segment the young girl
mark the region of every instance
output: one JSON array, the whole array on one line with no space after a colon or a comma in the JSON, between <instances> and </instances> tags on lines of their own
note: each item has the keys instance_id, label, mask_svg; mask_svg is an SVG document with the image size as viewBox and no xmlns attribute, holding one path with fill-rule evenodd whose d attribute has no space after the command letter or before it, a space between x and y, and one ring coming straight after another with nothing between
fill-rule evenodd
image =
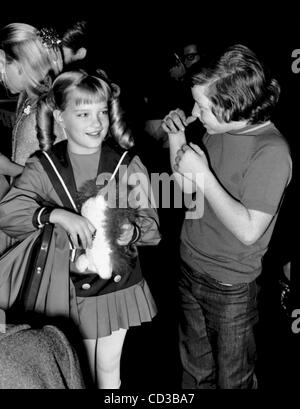
<instances>
[{"instance_id":1,"label":"young girl","mask_svg":"<svg viewBox=\"0 0 300 409\"><path fill-rule=\"evenodd\" d=\"M132 137L125 129L118 101L119 88L109 82L104 74L89 75L84 71L71 71L60 74L56 79L49 94L39 105L37 121L38 125L40 142L44 149L57 165L75 203L77 203L77 192L81 190L86 181L92 180L96 181L98 175L108 172L113 173L121 158L127 166L128 179L133 174L141 174L149 181L148 175L138 156L127 152L133 144ZM148 287L142 276L137 258L130 271L120 275L113 275L111 279L102 279L96 274L91 273L83 274L79 273L73 261L70 262L70 285L75 287L79 319L78 323L88 354L92 372L99 388L120 388L120 360L122 348L127 329L152 319L157 311ZM48 222L59 225L64 228L77 248L91 246L95 227L84 217L64 207L37 155L29 159L22 174L0 205L0 228L14 237L21 237ZM138 210L137 228L128 222L118 242L122 246L134 242L141 245L154 245L160 241L157 212L148 202ZM54 119L62 128L68 139L53 146L53 136L52 132ZM54 208L45 206L45 202L54 204Z\"/></svg>"},{"instance_id":2,"label":"young girl","mask_svg":"<svg viewBox=\"0 0 300 409\"><path fill-rule=\"evenodd\" d=\"M60 41L52 29L44 29L38 30L34 27L30 25L21 23L13 23L3 27L0 31L0 79L3 85L13 94L19 94L17 106L16 119L13 130L12 141L12 161L8 164L4 157L0 155L0 162L2 174L13 177L21 173L28 157L34 152L39 149L38 141L36 137L36 107L39 96L45 92L45 88L49 87L50 75L57 75L62 69L62 57L59 46ZM64 136L58 133L58 140L62 140Z\"/></svg>"}]
</instances>

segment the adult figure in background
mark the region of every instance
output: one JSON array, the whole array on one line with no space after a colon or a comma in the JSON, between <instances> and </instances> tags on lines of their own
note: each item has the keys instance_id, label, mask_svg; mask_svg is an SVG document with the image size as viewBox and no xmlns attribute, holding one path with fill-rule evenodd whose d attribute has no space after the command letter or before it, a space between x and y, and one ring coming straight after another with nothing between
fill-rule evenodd
<instances>
[{"instance_id":1,"label":"adult figure in background","mask_svg":"<svg viewBox=\"0 0 300 409\"><path fill-rule=\"evenodd\" d=\"M185 73L185 78L191 75L193 70L198 71L203 63L205 63L204 59L206 59L207 55L203 45L200 46L198 42L193 38L191 39L186 39L182 44L181 48L180 57L185 67L186 75ZM201 145L202 141L199 138L199 134L204 135L205 129L200 121L196 121L191 123L189 127L186 130L186 137L188 142L192 142ZM193 107L193 101L189 104L188 114L186 110L184 113L189 116ZM186 87L189 88L189 86Z\"/></svg>"},{"instance_id":2,"label":"adult figure in background","mask_svg":"<svg viewBox=\"0 0 300 409\"><path fill-rule=\"evenodd\" d=\"M199 61L200 61L201 57L200 50L198 44L195 42L189 42L184 45L182 51L182 57L181 57L186 69L188 69L194 64Z\"/></svg>"},{"instance_id":3,"label":"adult figure in background","mask_svg":"<svg viewBox=\"0 0 300 409\"><path fill-rule=\"evenodd\" d=\"M90 71L98 69L99 67L103 68L103 63L102 59L103 55L103 43L100 48L93 37L92 28L88 22L84 20L78 21L68 27L61 35L61 46L64 62L64 70L69 70L73 69L76 70L81 68Z\"/></svg>"},{"instance_id":4,"label":"adult figure in background","mask_svg":"<svg viewBox=\"0 0 300 409\"><path fill-rule=\"evenodd\" d=\"M61 46L63 54L64 64L70 64L76 62L82 62L87 55L88 42L87 27L87 21L79 21L70 27L63 33L62 38Z\"/></svg>"},{"instance_id":5,"label":"adult figure in background","mask_svg":"<svg viewBox=\"0 0 300 409\"><path fill-rule=\"evenodd\" d=\"M161 78L159 82L155 84L149 92L146 99L146 114L145 129L146 133L152 137L164 148L168 148L168 138L166 133L161 126L162 120L165 115L165 113L179 106L188 115L190 114L193 104L193 102L189 88L186 86L184 81L186 72L185 66L179 56L179 51L173 51L166 56L165 62L162 62L161 71Z\"/></svg>"},{"instance_id":6,"label":"adult figure in background","mask_svg":"<svg viewBox=\"0 0 300 409\"><path fill-rule=\"evenodd\" d=\"M51 82L51 76L55 76L62 70L63 64L61 52L59 47L60 41L53 29L45 29L39 30L30 25L22 23L11 23L0 30L0 63L1 81L11 94L19 94L17 106L16 119L13 129L12 138L12 161L20 166L9 176L14 176L21 171L28 157L40 148L36 136L36 107L39 97L48 89ZM65 138L60 132L57 136L57 141Z\"/></svg>"},{"instance_id":7,"label":"adult figure in background","mask_svg":"<svg viewBox=\"0 0 300 409\"><path fill-rule=\"evenodd\" d=\"M5 155L0 155L0 172L2 176L1 190L0 195L4 196L9 187L3 175L9 176L12 180L21 173L26 161L30 155L39 149L36 127L36 109L39 98L49 87L52 80L51 76L57 75L63 67L61 52L59 46L60 41L52 29L37 30L34 26L22 23L12 23L7 25L0 30L0 65L1 81L9 93L19 95L17 104L16 117L12 132L11 161ZM15 241L0 230L0 255ZM55 130L56 142L65 139L64 133L57 126Z\"/></svg>"},{"instance_id":8,"label":"adult figure in background","mask_svg":"<svg viewBox=\"0 0 300 409\"><path fill-rule=\"evenodd\" d=\"M177 81L181 81L183 79L186 72L185 66L184 65L178 54L179 53L173 52L170 57L169 66L169 74L170 78L172 78Z\"/></svg>"}]
</instances>

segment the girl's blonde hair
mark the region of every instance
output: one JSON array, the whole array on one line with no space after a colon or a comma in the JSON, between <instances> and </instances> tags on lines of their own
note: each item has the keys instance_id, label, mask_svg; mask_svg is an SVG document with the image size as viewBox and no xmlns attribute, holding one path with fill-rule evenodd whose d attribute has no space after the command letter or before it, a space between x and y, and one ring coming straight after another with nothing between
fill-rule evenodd
<instances>
[{"instance_id":1,"label":"girl's blonde hair","mask_svg":"<svg viewBox=\"0 0 300 409\"><path fill-rule=\"evenodd\" d=\"M17 60L20 63L28 81L27 89L39 95L41 88L41 84L49 73L56 75L62 70L62 58L59 46L59 41L55 42L47 42L47 36L45 36L43 30L39 31L34 27L30 25L22 23L10 23L0 30L0 49L4 52L6 63L10 63ZM5 72L4 70L3 81L5 86Z\"/></svg>"},{"instance_id":2,"label":"girl's blonde hair","mask_svg":"<svg viewBox=\"0 0 300 409\"><path fill-rule=\"evenodd\" d=\"M119 99L120 89L116 84L110 82L105 72L101 70L97 70L95 75L90 75L85 70L68 71L61 74L55 79L49 92L41 98L38 103L37 114L37 135L41 150L50 150L55 140L54 131L54 122L53 111L56 110L64 111L68 103L70 93L75 90L80 91L80 97L76 103L86 102L89 103L94 101L103 100L107 101L110 124L108 136L114 138L118 145L125 149L131 148L134 144L133 138L131 132L126 125L123 119L123 111L121 108Z\"/></svg>"}]
</instances>

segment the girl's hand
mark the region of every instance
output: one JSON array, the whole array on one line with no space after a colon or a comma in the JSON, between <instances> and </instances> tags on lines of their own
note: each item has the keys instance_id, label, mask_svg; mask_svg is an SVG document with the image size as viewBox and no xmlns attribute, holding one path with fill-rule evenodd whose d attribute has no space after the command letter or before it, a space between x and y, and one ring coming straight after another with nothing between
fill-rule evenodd
<instances>
[{"instance_id":1,"label":"girl's hand","mask_svg":"<svg viewBox=\"0 0 300 409\"><path fill-rule=\"evenodd\" d=\"M185 144L178 150L176 155L174 169L186 177L186 173L191 173L194 175L198 173L202 173L205 174L209 168L207 159L205 154L203 150L197 145L190 143L189 146Z\"/></svg>"},{"instance_id":2,"label":"girl's hand","mask_svg":"<svg viewBox=\"0 0 300 409\"><path fill-rule=\"evenodd\" d=\"M92 246L93 235L95 232L95 227L91 224L89 220L83 216L71 212L63 209L55 209L51 212L49 221L52 223L58 224L66 230L76 248L80 248L81 247L85 249L89 247L90 249Z\"/></svg>"},{"instance_id":3,"label":"girl's hand","mask_svg":"<svg viewBox=\"0 0 300 409\"><path fill-rule=\"evenodd\" d=\"M186 126L190 123L197 119L196 118L196 117L191 116L187 118L186 117L185 113L181 109L177 109L169 112L169 114L163 119L162 124L162 129L169 134L173 134L177 135L180 134L184 134Z\"/></svg>"},{"instance_id":4,"label":"girl's hand","mask_svg":"<svg viewBox=\"0 0 300 409\"><path fill-rule=\"evenodd\" d=\"M118 244L122 246L124 246L128 244L131 240L133 236L134 231L134 227L133 224L129 223L125 223L122 227L123 232L117 241Z\"/></svg>"}]
</instances>

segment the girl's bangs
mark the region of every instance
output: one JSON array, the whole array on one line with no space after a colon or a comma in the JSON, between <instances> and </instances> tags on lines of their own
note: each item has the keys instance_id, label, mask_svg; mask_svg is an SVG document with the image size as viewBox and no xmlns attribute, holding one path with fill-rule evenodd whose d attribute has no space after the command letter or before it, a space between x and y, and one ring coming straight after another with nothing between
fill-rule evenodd
<instances>
[{"instance_id":1,"label":"girl's bangs","mask_svg":"<svg viewBox=\"0 0 300 409\"><path fill-rule=\"evenodd\" d=\"M76 106L79 105L85 104L89 104L107 101L108 100L108 96L107 92L103 88L99 86L87 87L77 86L76 89L76 96L74 101Z\"/></svg>"}]
</instances>

